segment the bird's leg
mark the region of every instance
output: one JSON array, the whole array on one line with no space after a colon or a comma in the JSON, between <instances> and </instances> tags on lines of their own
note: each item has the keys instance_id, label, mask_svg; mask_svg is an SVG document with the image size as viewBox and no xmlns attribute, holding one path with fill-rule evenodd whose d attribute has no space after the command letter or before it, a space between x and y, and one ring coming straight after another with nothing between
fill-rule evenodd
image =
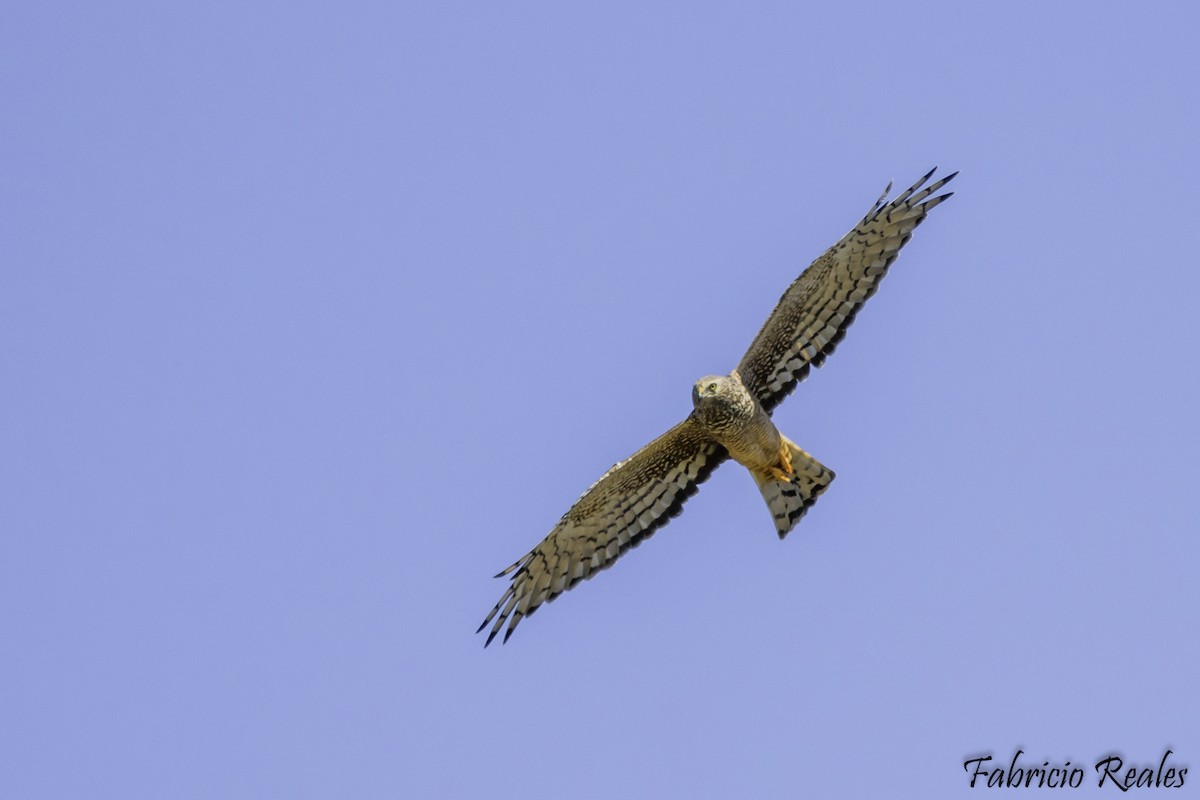
<instances>
[{"instance_id":1,"label":"bird's leg","mask_svg":"<svg viewBox=\"0 0 1200 800\"><path fill-rule=\"evenodd\" d=\"M781 444L779 460L779 464L775 465L770 468L770 472L776 479L781 481L790 482L793 475L793 469L790 450L786 442Z\"/></svg>"}]
</instances>

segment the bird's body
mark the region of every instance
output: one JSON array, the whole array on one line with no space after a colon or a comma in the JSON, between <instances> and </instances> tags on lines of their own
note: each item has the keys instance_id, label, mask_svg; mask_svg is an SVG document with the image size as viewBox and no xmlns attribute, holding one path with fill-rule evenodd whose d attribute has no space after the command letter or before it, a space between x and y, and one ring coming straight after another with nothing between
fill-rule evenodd
<instances>
[{"instance_id":1,"label":"bird's body","mask_svg":"<svg viewBox=\"0 0 1200 800\"><path fill-rule=\"evenodd\" d=\"M723 447L731 458L750 472L771 511L780 538L784 538L834 478L834 474L780 433L767 411L744 384L736 369L728 376L707 376L696 383L693 390L693 417L708 436Z\"/></svg>"},{"instance_id":2,"label":"bird's body","mask_svg":"<svg viewBox=\"0 0 1200 800\"><path fill-rule=\"evenodd\" d=\"M490 643L507 621L506 641L520 620L576 583L611 565L623 552L646 538L680 512L684 502L722 461L729 457L749 470L771 512L780 539L786 535L833 480L835 474L784 436L773 423L770 415L784 397L834 350L865 300L873 294L892 261L929 211L952 195L930 196L954 177L956 173L924 187L933 171L889 203L884 204L890 185L861 222L803 272L786 291L735 370L728 375L703 377L693 387L693 410L684 421L605 473L572 507L539 545L497 576L512 576L510 585L478 630L496 619L486 642Z\"/></svg>"},{"instance_id":3,"label":"bird's body","mask_svg":"<svg viewBox=\"0 0 1200 800\"><path fill-rule=\"evenodd\" d=\"M767 413L744 386L738 373L735 371L728 376L706 376L698 381L693 390L693 415L708 435L725 448L731 458L753 472L772 474L783 467L784 452L783 438Z\"/></svg>"}]
</instances>

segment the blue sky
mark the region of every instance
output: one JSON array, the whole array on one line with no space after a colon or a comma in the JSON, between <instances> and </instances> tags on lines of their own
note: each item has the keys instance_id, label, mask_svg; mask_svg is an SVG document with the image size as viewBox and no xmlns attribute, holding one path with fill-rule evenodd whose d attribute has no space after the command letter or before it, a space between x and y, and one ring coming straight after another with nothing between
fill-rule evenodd
<instances>
[{"instance_id":1,"label":"blue sky","mask_svg":"<svg viewBox=\"0 0 1200 800\"><path fill-rule=\"evenodd\" d=\"M1197 611L1198 275L1194 230L1199 16L1189 4L694 4L16 4L0 11L0 402L0 794L13 797L960 797L970 792L961 762L980 753L1085 766L1085 796L1100 796L1091 765L1111 752L1156 766L1163 753L1200 771ZM905 186L934 165L960 172L953 197L920 228L835 355L775 413L780 429L838 473L838 480L783 544L745 471L722 467L677 519L611 569L542 609L503 647L484 648L474 629L505 587L491 576L536 544L595 477L687 414L694 379L733 368L786 285L863 214L890 178Z\"/></svg>"}]
</instances>

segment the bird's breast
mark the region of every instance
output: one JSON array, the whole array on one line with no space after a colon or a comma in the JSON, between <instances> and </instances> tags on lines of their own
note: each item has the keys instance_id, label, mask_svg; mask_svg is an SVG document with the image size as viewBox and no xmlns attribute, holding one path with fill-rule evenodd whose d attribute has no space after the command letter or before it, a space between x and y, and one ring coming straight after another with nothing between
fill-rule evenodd
<instances>
[{"instance_id":1,"label":"bird's breast","mask_svg":"<svg viewBox=\"0 0 1200 800\"><path fill-rule=\"evenodd\" d=\"M753 471L760 471L775 465L778 460L782 442L781 435L769 417L764 412L756 415L740 424L715 434L714 438L724 446L734 460Z\"/></svg>"}]
</instances>

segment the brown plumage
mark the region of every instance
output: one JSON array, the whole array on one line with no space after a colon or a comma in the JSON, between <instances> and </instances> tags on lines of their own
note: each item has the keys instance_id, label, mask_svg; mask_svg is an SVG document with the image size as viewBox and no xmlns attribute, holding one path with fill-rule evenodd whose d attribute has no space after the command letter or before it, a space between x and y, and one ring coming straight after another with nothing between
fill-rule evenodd
<instances>
[{"instance_id":1,"label":"brown plumage","mask_svg":"<svg viewBox=\"0 0 1200 800\"><path fill-rule=\"evenodd\" d=\"M510 585L477 630L481 631L495 619L485 644L489 644L506 624L505 642L521 619L590 575L611 565L625 550L638 544L680 512L685 501L722 461L731 457L750 471L770 510L781 540L833 480L834 474L780 433L769 416L785 396L834 350L866 299L870 297L905 243L928 212L953 194L932 195L956 176L957 172L926 186L935 169L887 204L891 184L859 224L809 266L789 287L731 375L703 377L693 388L693 411L685 420L610 470L582 495L540 544L496 577L509 576Z\"/></svg>"}]
</instances>

